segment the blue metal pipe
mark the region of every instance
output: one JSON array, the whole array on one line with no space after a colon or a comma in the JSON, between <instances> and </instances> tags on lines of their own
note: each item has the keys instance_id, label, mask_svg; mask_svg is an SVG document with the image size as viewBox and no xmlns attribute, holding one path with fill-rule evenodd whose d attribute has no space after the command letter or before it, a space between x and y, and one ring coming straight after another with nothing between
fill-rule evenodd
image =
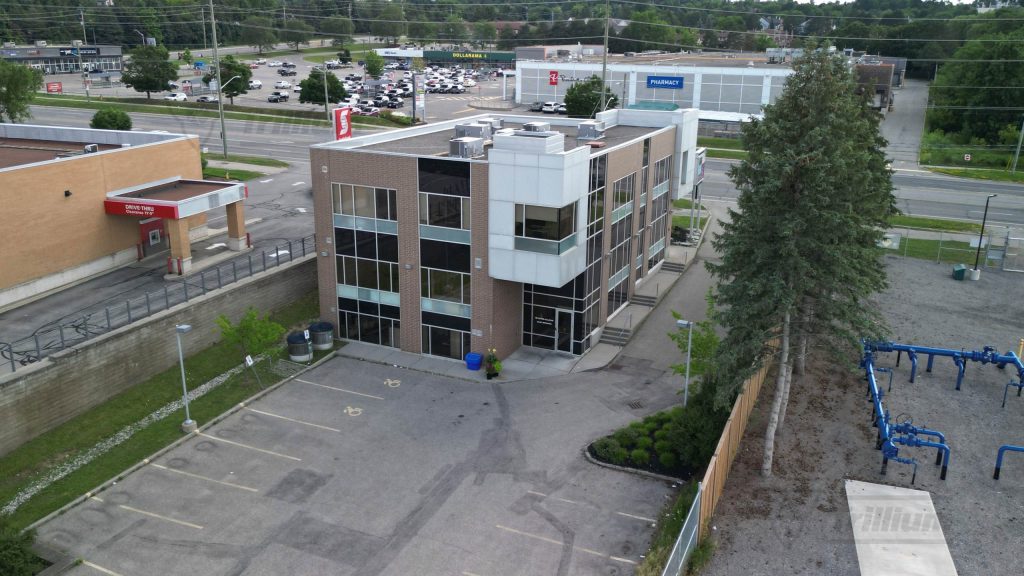
<instances>
[{"instance_id":1,"label":"blue metal pipe","mask_svg":"<svg viewBox=\"0 0 1024 576\"><path fill-rule=\"evenodd\" d=\"M938 442L945 446L947 445L945 437L941 432L915 426L909 423L895 424L892 428L893 433L900 434L905 434L934 437L938 439ZM943 450L937 450L935 465L939 465L942 462Z\"/></svg>"},{"instance_id":2,"label":"blue metal pipe","mask_svg":"<svg viewBox=\"0 0 1024 576\"><path fill-rule=\"evenodd\" d=\"M1005 408L1005 405L1009 388L1012 387L1017 387L1018 389L1017 395L1019 398L1024 390L1024 382L1016 382L1012 381L1008 382L1004 388L1004 395L1002 403L1002 407Z\"/></svg>"},{"instance_id":3,"label":"blue metal pipe","mask_svg":"<svg viewBox=\"0 0 1024 576\"><path fill-rule=\"evenodd\" d=\"M1009 451L1018 452L1024 452L1024 447L1012 445L1003 445L998 450L996 463L993 478L999 480L1002 462L1005 452Z\"/></svg>"},{"instance_id":4,"label":"blue metal pipe","mask_svg":"<svg viewBox=\"0 0 1024 576\"><path fill-rule=\"evenodd\" d=\"M981 351L969 351L901 344L890 342L883 342L865 341L864 346L865 351L894 352L906 352L911 359L912 365L910 381L914 382L916 375L916 354L925 354L929 356L926 370L931 372L934 356L951 357L958 367L958 380L956 389L960 390L965 369L966 360L977 362L984 364L992 363L1002 368L1011 363L1017 370L1019 379L1024 381L1024 363L1012 350L1000 355L992 346L984 346Z\"/></svg>"},{"instance_id":5,"label":"blue metal pipe","mask_svg":"<svg viewBox=\"0 0 1024 576\"><path fill-rule=\"evenodd\" d=\"M940 480L945 480L947 472L950 456L950 450L947 444L934 442L926 440L922 440L913 435L908 435L904 436L897 436L892 438L890 442L902 444L909 447L931 447L939 449L944 455L940 476Z\"/></svg>"}]
</instances>

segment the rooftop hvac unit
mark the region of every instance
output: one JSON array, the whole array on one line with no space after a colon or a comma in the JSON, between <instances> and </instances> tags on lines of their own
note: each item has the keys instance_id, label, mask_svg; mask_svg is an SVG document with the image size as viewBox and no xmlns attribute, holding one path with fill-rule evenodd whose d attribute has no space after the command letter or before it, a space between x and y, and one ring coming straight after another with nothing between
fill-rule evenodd
<instances>
[{"instance_id":1,"label":"rooftop hvac unit","mask_svg":"<svg viewBox=\"0 0 1024 576\"><path fill-rule=\"evenodd\" d=\"M99 151L99 148L97 144L88 144L84 146L83 151L86 154L95 153Z\"/></svg>"},{"instance_id":2,"label":"rooftop hvac unit","mask_svg":"<svg viewBox=\"0 0 1024 576\"><path fill-rule=\"evenodd\" d=\"M484 139L475 137L461 137L450 139L450 145L449 156L455 158L473 158L483 156L484 152Z\"/></svg>"},{"instance_id":3,"label":"rooftop hvac unit","mask_svg":"<svg viewBox=\"0 0 1024 576\"><path fill-rule=\"evenodd\" d=\"M551 130L550 123L546 122L528 122L523 124L523 130L530 132L547 132Z\"/></svg>"},{"instance_id":4,"label":"rooftop hvac unit","mask_svg":"<svg viewBox=\"0 0 1024 576\"><path fill-rule=\"evenodd\" d=\"M604 137L605 125L603 121L585 121L579 123L577 137L578 140L596 140Z\"/></svg>"},{"instance_id":5,"label":"rooftop hvac unit","mask_svg":"<svg viewBox=\"0 0 1024 576\"><path fill-rule=\"evenodd\" d=\"M504 120L499 118L492 118L488 117L475 120L475 123L482 124L489 124L492 128L492 132L503 128L504 124Z\"/></svg>"},{"instance_id":6,"label":"rooftop hvac unit","mask_svg":"<svg viewBox=\"0 0 1024 576\"><path fill-rule=\"evenodd\" d=\"M4 42L3 44L3 48L8 49L12 49L16 47L16 43L14 42Z\"/></svg>"},{"instance_id":7,"label":"rooftop hvac unit","mask_svg":"<svg viewBox=\"0 0 1024 576\"><path fill-rule=\"evenodd\" d=\"M35 41L34 45L37 47L43 48L47 47L47 41L41 40L37 40L39 41Z\"/></svg>"},{"instance_id":8,"label":"rooftop hvac unit","mask_svg":"<svg viewBox=\"0 0 1024 576\"><path fill-rule=\"evenodd\" d=\"M460 124L455 126L455 134L456 138L478 138L484 140L492 140L492 128L491 124L473 123L471 124Z\"/></svg>"},{"instance_id":9,"label":"rooftop hvac unit","mask_svg":"<svg viewBox=\"0 0 1024 576\"><path fill-rule=\"evenodd\" d=\"M494 131L494 135L514 135L517 131L511 128L502 128Z\"/></svg>"}]
</instances>

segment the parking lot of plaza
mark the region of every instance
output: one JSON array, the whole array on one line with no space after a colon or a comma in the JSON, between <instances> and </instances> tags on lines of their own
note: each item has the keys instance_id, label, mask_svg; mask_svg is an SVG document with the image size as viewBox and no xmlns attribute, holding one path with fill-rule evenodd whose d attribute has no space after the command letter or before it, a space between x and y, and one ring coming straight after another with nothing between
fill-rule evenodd
<instances>
[{"instance_id":1,"label":"parking lot of plaza","mask_svg":"<svg viewBox=\"0 0 1024 576\"><path fill-rule=\"evenodd\" d=\"M637 418L639 412L628 405L643 393L645 414L674 402L677 382L629 366L537 380L483 383L434 375L337 356L254 401L39 527L40 540L82 561L70 574L168 575L271 574L454 574L488 576L547 574L628 574L641 561L661 507L676 492L670 483L599 467L585 460L581 451L591 440Z\"/></svg>"}]
</instances>

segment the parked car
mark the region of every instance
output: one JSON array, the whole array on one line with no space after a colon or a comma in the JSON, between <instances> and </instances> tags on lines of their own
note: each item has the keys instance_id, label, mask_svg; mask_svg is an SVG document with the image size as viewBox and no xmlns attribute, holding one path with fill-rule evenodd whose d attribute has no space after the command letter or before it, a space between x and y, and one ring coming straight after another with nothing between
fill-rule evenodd
<instances>
[{"instance_id":1,"label":"parked car","mask_svg":"<svg viewBox=\"0 0 1024 576\"><path fill-rule=\"evenodd\" d=\"M280 61L275 60L267 63L267 66L272 67L280 67L284 64Z\"/></svg>"},{"instance_id":2,"label":"parked car","mask_svg":"<svg viewBox=\"0 0 1024 576\"><path fill-rule=\"evenodd\" d=\"M253 62L259 65L263 65L267 64L267 60L264 58L258 58Z\"/></svg>"},{"instance_id":3,"label":"parked car","mask_svg":"<svg viewBox=\"0 0 1024 576\"><path fill-rule=\"evenodd\" d=\"M256 79L253 79L249 81L249 89L261 89L263 85L261 81Z\"/></svg>"},{"instance_id":4,"label":"parked car","mask_svg":"<svg viewBox=\"0 0 1024 576\"><path fill-rule=\"evenodd\" d=\"M545 102L542 107L541 111L546 114L553 114L557 113L557 108L558 110L559 103L555 102Z\"/></svg>"},{"instance_id":5,"label":"parked car","mask_svg":"<svg viewBox=\"0 0 1024 576\"><path fill-rule=\"evenodd\" d=\"M279 80L281 81L277 81L274 85L274 88L279 89L288 89L292 87L292 83L284 80Z\"/></svg>"},{"instance_id":6,"label":"parked car","mask_svg":"<svg viewBox=\"0 0 1024 576\"><path fill-rule=\"evenodd\" d=\"M219 101L219 98L216 96L210 96L205 95L199 96L196 100L196 102L207 103L215 103Z\"/></svg>"},{"instance_id":7,"label":"parked car","mask_svg":"<svg viewBox=\"0 0 1024 576\"><path fill-rule=\"evenodd\" d=\"M282 76L295 76L297 75L297 71L293 69L285 68L281 68L278 70L278 74Z\"/></svg>"},{"instance_id":8,"label":"parked car","mask_svg":"<svg viewBox=\"0 0 1024 576\"><path fill-rule=\"evenodd\" d=\"M528 111L533 112L541 112L545 103L537 101L529 105Z\"/></svg>"},{"instance_id":9,"label":"parked car","mask_svg":"<svg viewBox=\"0 0 1024 576\"><path fill-rule=\"evenodd\" d=\"M173 92L163 97L164 100L177 101L186 101L189 99L185 93L177 92Z\"/></svg>"},{"instance_id":10,"label":"parked car","mask_svg":"<svg viewBox=\"0 0 1024 576\"><path fill-rule=\"evenodd\" d=\"M295 68L298 66L294 63L290 62L282 62L280 67L289 68Z\"/></svg>"},{"instance_id":11,"label":"parked car","mask_svg":"<svg viewBox=\"0 0 1024 576\"><path fill-rule=\"evenodd\" d=\"M475 81L470 78L465 78L462 82L463 86L468 88L469 87L473 87L477 85Z\"/></svg>"},{"instance_id":12,"label":"parked car","mask_svg":"<svg viewBox=\"0 0 1024 576\"><path fill-rule=\"evenodd\" d=\"M249 68L254 70L259 68L259 64L257 64L254 62L248 64Z\"/></svg>"},{"instance_id":13,"label":"parked car","mask_svg":"<svg viewBox=\"0 0 1024 576\"><path fill-rule=\"evenodd\" d=\"M397 98L390 99L386 106L388 108L393 109L402 108L404 105L404 99L395 97Z\"/></svg>"},{"instance_id":14,"label":"parked car","mask_svg":"<svg viewBox=\"0 0 1024 576\"><path fill-rule=\"evenodd\" d=\"M373 105L378 107L385 106L389 103L390 99L386 96L380 95L373 99Z\"/></svg>"},{"instance_id":15,"label":"parked car","mask_svg":"<svg viewBox=\"0 0 1024 576\"><path fill-rule=\"evenodd\" d=\"M567 109L565 104L564 103L560 103L555 111L559 114L566 115L567 113Z\"/></svg>"},{"instance_id":16,"label":"parked car","mask_svg":"<svg viewBox=\"0 0 1024 576\"><path fill-rule=\"evenodd\" d=\"M275 102L273 103L281 102L285 102L289 100L289 93L280 91L276 91L271 93L268 97L268 102Z\"/></svg>"},{"instance_id":17,"label":"parked car","mask_svg":"<svg viewBox=\"0 0 1024 576\"><path fill-rule=\"evenodd\" d=\"M367 106L363 106L354 108L352 114L359 116L379 116L379 110L377 107Z\"/></svg>"},{"instance_id":18,"label":"parked car","mask_svg":"<svg viewBox=\"0 0 1024 576\"><path fill-rule=\"evenodd\" d=\"M300 94L302 90L302 88L300 84L296 84L293 88L293 93L298 94Z\"/></svg>"}]
</instances>

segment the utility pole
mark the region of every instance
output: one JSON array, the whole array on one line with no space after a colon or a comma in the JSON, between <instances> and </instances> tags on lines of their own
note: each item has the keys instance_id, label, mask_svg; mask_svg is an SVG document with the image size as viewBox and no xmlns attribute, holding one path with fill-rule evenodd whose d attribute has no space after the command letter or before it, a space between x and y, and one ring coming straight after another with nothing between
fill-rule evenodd
<instances>
[{"instance_id":1,"label":"utility pole","mask_svg":"<svg viewBox=\"0 0 1024 576\"><path fill-rule=\"evenodd\" d=\"M200 6L201 12L202 25L203 43L204 50L209 48L208 47L205 16L205 7Z\"/></svg>"},{"instance_id":2,"label":"utility pole","mask_svg":"<svg viewBox=\"0 0 1024 576\"><path fill-rule=\"evenodd\" d=\"M224 160L228 159L228 150L222 98L223 92L222 93L221 72L218 50L218 45L215 15L213 5L213 0L209 0L209 5L211 12L211 33L213 45L213 53L215 70L218 89L218 95L217 100Z\"/></svg>"},{"instance_id":3,"label":"utility pole","mask_svg":"<svg viewBox=\"0 0 1024 576\"><path fill-rule=\"evenodd\" d=\"M1017 166L1021 148L1022 142L1024 142L1024 120L1022 120L1021 128L1015 154L1013 163L1011 173L1015 173Z\"/></svg>"},{"instance_id":4,"label":"utility pole","mask_svg":"<svg viewBox=\"0 0 1024 576\"><path fill-rule=\"evenodd\" d=\"M85 23L84 16L84 9L80 8L80 21L82 29L83 35L83 44L87 44L87 36Z\"/></svg>"},{"instance_id":5,"label":"utility pole","mask_svg":"<svg viewBox=\"0 0 1024 576\"><path fill-rule=\"evenodd\" d=\"M609 41L610 15L610 4L609 0L605 0L605 11L606 13L604 31L602 60L601 111L607 110L607 64Z\"/></svg>"}]
</instances>

